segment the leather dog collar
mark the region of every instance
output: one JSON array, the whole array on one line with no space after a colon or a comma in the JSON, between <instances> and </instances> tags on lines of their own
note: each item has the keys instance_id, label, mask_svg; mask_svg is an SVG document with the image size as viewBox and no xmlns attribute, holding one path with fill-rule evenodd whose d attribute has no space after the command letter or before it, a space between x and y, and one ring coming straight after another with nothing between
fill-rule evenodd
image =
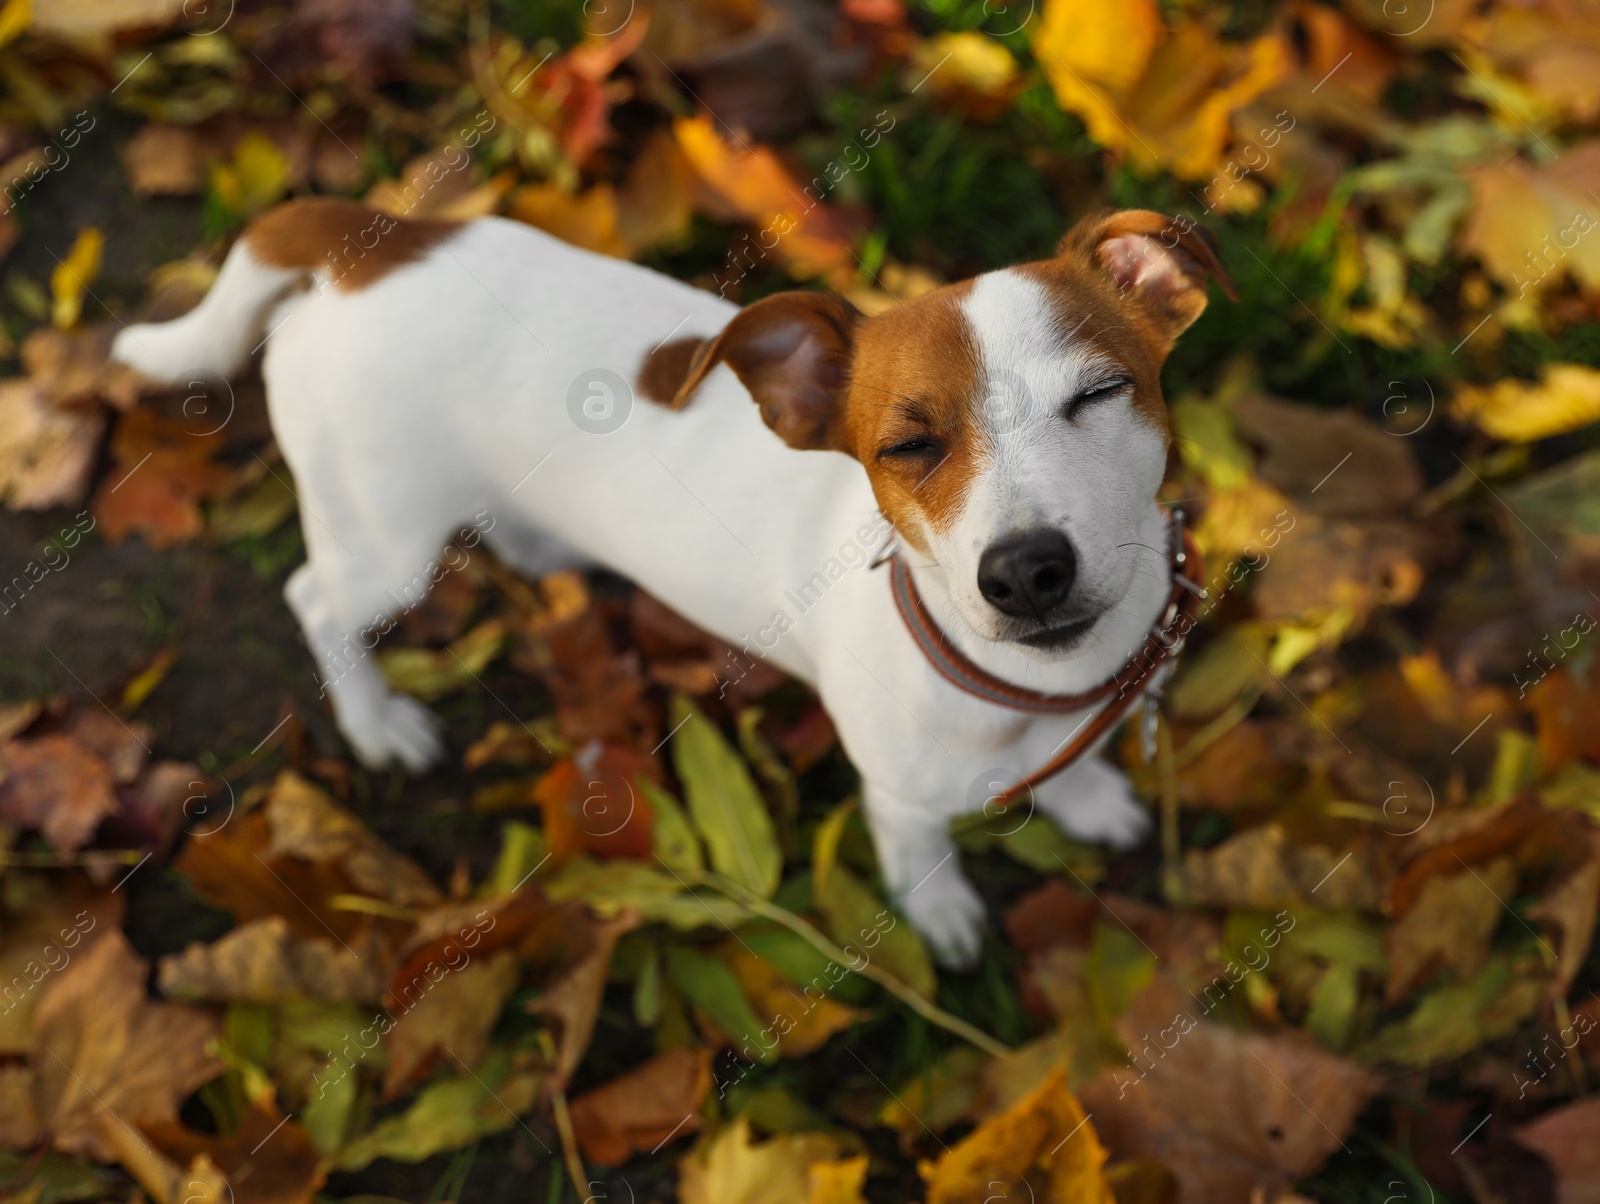
<instances>
[{"instance_id":1,"label":"leather dog collar","mask_svg":"<svg viewBox=\"0 0 1600 1204\"><path fill-rule=\"evenodd\" d=\"M1171 589L1165 606L1138 649L1110 679L1088 690L1070 694L1048 694L1002 680L971 661L946 636L929 613L902 556L891 557L891 588L898 610L915 644L939 675L962 691L998 706L1035 714L1055 714L1079 711L1110 698L1108 704L1079 727L1049 762L993 801L1004 806L1034 786L1062 772L1082 756L1150 690L1161 667L1180 652L1197 602L1206 592L1197 582L1203 575L1201 552L1184 526L1182 512L1171 511Z\"/></svg>"}]
</instances>

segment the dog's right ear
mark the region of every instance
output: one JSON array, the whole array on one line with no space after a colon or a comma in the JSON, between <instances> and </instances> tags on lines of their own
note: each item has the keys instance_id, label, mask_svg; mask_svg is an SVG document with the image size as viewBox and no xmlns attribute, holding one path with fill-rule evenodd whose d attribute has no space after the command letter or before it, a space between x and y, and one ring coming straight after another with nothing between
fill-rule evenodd
<instances>
[{"instance_id":1,"label":"dog's right ear","mask_svg":"<svg viewBox=\"0 0 1600 1204\"><path fill-rule=\"evenodd\" d=\"M740 311L720 334L700 346L672 403L674 409L684 405L716 365L725 361L752 395L766 424L794 449L842 448L842 407L853 355L855 329L863 315L846 301L822 293L788 292L765 298Z\"/></svg>"}]
</instances>

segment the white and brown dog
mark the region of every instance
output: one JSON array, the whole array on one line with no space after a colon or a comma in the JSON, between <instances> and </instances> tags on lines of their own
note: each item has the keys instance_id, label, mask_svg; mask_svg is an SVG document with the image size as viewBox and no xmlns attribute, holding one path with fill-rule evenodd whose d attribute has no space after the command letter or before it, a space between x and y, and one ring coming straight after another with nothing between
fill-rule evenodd
<instances>
[{"instance_id":1,"label":"white and brown dog","mask_svg":"<svg viewBox=\"0 0 1600 1204\"><path fill-rule=\"evenodd\" d=\"M530 575L595 562L627 576L696 623L816 687L858 771L882 872L895 900L946 964L970 963L981 948L984 907L954 860L948 822L1048 761L1100 710L1089 690L1122 674L1170 617L1174 575L1168 517L1156 500L1171 440L1158 372L1175 339L1205 308L1208 275L1232 289L1203 231L1149 211L1104 212L1074 226L1053 259L981 275L870 317L823 293L786 292L744 308L636 265L585 252L513 220L397 221L345 201L306 198L263 215L236 243L204 303L176 322L131 327L116 340L115 358L168 383L237 372L262 340L271 421L297 485L308 556L284 591L314 653L339 647L416 598L414 584L453 532L477 516L497 554ZM330 682L337 723L364 762L423 769L443 752L430 711L389 690L370 658L355 660ZM1119 771L1086 756L1033 790L1036 805L1074 836L1126 846L1149 822ZM885 551L893 526L901 568L870 572L866 562ZM1065 695L1068 709L1024 705Z\"/></svg>"}]
</instances>

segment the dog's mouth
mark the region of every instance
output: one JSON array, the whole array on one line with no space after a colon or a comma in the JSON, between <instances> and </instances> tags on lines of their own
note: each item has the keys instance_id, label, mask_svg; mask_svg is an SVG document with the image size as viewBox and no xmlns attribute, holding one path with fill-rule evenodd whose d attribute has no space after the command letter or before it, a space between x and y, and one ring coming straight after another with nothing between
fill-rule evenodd
<instances>
[{"instance_id":1,"label":"dog's mouth","mask_svg":"<svg viewBox=\"0 0 1600 1204\"><path fill-rule=\"evenodd\" d=\"M1079 645L1098 621L1096 616L1049 626L1015 637L1016 642L1032 648L1055 652L1067 651Z\"/></svg>"}]
</instances>

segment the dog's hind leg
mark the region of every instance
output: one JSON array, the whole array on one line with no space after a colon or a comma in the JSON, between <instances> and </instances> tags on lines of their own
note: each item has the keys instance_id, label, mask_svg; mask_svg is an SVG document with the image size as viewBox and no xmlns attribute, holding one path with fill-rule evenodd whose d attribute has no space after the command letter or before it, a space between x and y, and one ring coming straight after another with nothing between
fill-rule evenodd
<instances>
[{"instance_id":1,"label":"dog's hind leg","mask_svg":"<svg viewBox=\"0 0 1600 1204\"><path fill-rule=\"evenodd\" d=\"M411 772L420 772L441 759L444 751L435 716L421 703L390 690L373 658L377 642L394 624L394 618L425 595L429 583L451 567L438 556L445 540L410 533L384 547L343 528L338 535L323 528L302 494L301 507L309 554L308 562L292 573L285 587L285 598L299 621L314 657L320 662L323 691L330 697L337 723L362 762L374 768L397 762Z\"/></svg>"}]
</instances>

